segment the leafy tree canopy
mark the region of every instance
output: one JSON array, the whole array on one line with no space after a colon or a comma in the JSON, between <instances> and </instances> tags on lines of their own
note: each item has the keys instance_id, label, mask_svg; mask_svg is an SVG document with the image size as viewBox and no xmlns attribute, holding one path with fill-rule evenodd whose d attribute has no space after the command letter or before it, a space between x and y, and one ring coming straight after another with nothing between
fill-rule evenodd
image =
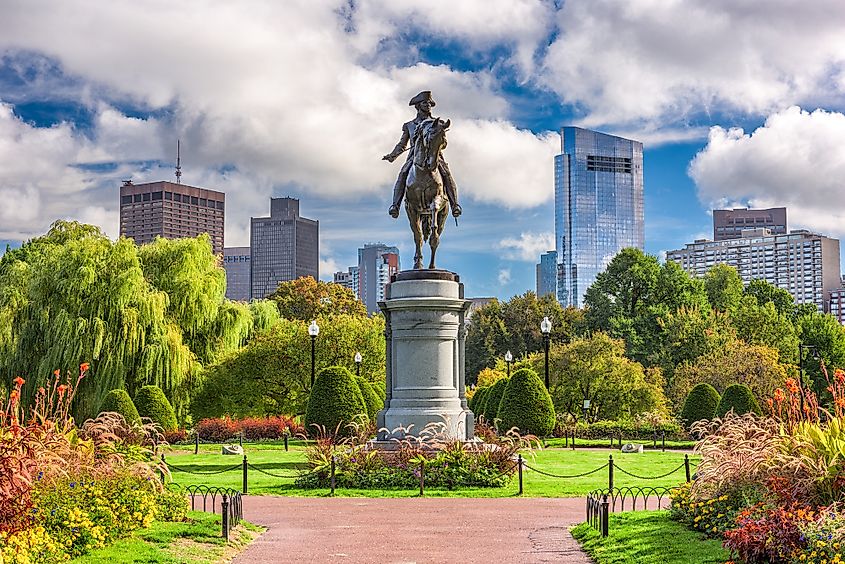
<instances>
[{"instance_id":1,"label":"leafy tree canopy","mask_svg":"<svg viewBox=\"0 0 845 564\"><path fill-rule=\"evenodd\" d=\"M704 285L707 298L712 308L721 312L732 311L739 303L743 293L743 284L741 279L735 268L724 264L717 264L710 269L704 276Z\"/></svg>"},{"instance_id":2,"label":"leafy tree canopy","mask_svg":"<svg viewBox=\"0 0 845 564\"><path fill-rule=\"evenodd\" d=\"M788 315L793 313L795 309L795 302L791 294L786 290L773 285L764 280L757 279L751 281L743 290L744 296L752 296L756 301L758 306L762 306L767 303L771 302L779 314Z\"/></svg>"},{"instance_id":3,"label":"leafy tree canopy","mask_svg":"<svg viewBox=\"0 0 845 564\"><path fill-rule=\"evenodd\" d=\"M293 281L281 282L276 290L266 298L275 302L282 317L288 319L293 319L306 321L338 315L367 316L367 311L364 305L351 290L340 285L316 280L311 276L299 278Z\"/></svg>"}]
</instances>

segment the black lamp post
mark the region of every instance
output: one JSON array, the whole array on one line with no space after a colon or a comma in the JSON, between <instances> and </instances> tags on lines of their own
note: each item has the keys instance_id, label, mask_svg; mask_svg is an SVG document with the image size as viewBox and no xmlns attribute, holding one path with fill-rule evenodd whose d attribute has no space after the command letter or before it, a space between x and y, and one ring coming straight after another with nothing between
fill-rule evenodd
<instances>
[{"instance_id":1,"label":"black lamp post","mask_svg":"<svg viewBox=\"0 0 845 564\"><path fill-rule=\"evenodd\" d=\"M585 398L583 401L583 405L584 419L585 423L587 422L588 412L590 407L591 401L590 399Z\"/></svg>"},{"instance_id":2,"label":"black lamp post","mask_svg":"<svg viewBox=\"0 0 845 564\"><path fill-rule=\"evenodd\" d=\"M804 357L804 351L807 350L811 352L812 356L815 360L819 360L819 355L815 346L801 343L799 343L799 377L802 389L801 398L801 412L803 417L804 411L804 394L803 390L806 386L804 369L803 365Z\"/></svg>"},{"instance_id":3,"label":"black lamp post","mask_svg":"<svg viewBox=\"0 0 845 564\"><path fill-rule=\"evenodd\" d=\"M507 377L510 378L511 372L511 364L513 360L513 356L510 350L509 350L505 353L504 357L507 367Z\"/></svg>"},{"instance_id":4,"label":"black lamp post","mask_svg":"<svg viewBox=\"0 0 845 564\"><path fill-rule=\"evenodd\" d=\"M543 319L540 325L541 332L543 337L545 357L544 379L546 387L548 391L550 385L549 376L549 346L550 334L552 327L552 323L546 315Z\"/></svg>"},{"instance_id":5,"label":"black lamp post","mask_svg":"<svg viewBox=\"0 0 845 564\"><path fill-rule=\"evenodd\" d=\"M316 339L319 333L319 327L314 319L308 327L308 333L311 339L311 388L313 388L315 380L315 347Z\"/></svg>"},{"instance_id":6,"label":"black lamp post","mask_svg":"<svg viewBox=\"0 0 845 564\"><path fill-rule=\"evenodd\" d=\"M356 376L360 378L360 368L362 360L362 356L360 352L356 352L354 357L354 361L356 365Z\"/></svg>"}]
</instances>

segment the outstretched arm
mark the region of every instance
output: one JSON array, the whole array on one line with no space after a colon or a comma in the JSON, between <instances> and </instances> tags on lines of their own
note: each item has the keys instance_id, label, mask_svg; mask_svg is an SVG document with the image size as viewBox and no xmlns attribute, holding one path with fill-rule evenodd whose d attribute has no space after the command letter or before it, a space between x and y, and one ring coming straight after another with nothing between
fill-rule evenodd
<instances>
[{"instance_id":1,"label":"outstretched arm","mask_svg":"<svg viewBox=\"0 0 845 564\"><path fill-rule=\"evenodd\" d=\"M383 156L382 159L387 161L392 162L402 153L406 150L410 140L410 136L406 128L403 124L402 135L400 140L391 152Z\"/></svg>"}]
</instances>

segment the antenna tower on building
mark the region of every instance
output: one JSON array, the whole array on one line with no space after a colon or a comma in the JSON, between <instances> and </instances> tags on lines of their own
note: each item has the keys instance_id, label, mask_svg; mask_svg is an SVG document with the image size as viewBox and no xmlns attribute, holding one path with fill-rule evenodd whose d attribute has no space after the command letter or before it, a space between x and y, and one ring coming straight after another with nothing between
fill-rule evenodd
<instances>
[{"instance_id":1,"label":"antenna tower on building","mask_svg":"<svg viewBox=\"0 0 845 564\"><path fill-rule=\"evenodd\" d=\"M181 178L182 174L181 169L180 146L180 140L177 140L177 160L175 169L176 183L181 185Z\"/></svg>"}]
</instances>

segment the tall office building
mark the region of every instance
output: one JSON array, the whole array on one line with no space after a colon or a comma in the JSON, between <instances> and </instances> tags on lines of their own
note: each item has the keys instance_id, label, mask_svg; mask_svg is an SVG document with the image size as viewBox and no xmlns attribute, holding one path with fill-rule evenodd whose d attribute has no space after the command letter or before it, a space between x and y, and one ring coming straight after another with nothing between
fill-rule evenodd
<instances>
[{"instance_id":1,"label":"tall office building","mask_svg":"<svg viewBox=\"0 0 845 564\"><path fill-rule=\"evenodd\" d=\"M235 301L250 301L250 247L229 247L224 249L223 256L223 264L226 274L226 298Z\"/></svg>"},{"instance_id":2,"label":"tall office building","mask_svg":"<svg viewBox=\"0 0 845 564\"><path fill-rule=\"evenodd\" d=\"M540 256L540 261L536 266L536 295L540 297L550 294L556 297L557 267L557 252L553 250L545 253Z\"/></svg>"},{"instance_id":3,"label":"tall office building","mask_svg":"<svg viewBox=\"0 0 845 564\"><path fill-rule=\"evenodd\" d=\"M223 253L224 239L225 193L166 181L137 184L127 181L120 188L120 235L131 238L139 245L151 242L157 237L172 239L198 236L203 233L207 233L211 236L212 251L218 255Z\"/></svg>"},{"instance_id":4,"label":"tall office building","mask_svg":"<svg viewBox=\"0 0 845 564\"><path fill-rule=\"evenodd\" d=\"M561 131L561 154L555 157L555 232L557 260L557 296L562 305L582 307L585 292L618 252L627 247L644 248L643 169L643 146L639 142L575 127L564 127Z\"/></svg>"},{"instance_id":5,"label":"tall office building","mask_svg":"<svg viewBox=\"0 0 845 564\"><path fill-rule=\"evenodd\" d=\"M363 248L358 248L358 271L359 297L371 314L379 311L378 302L384 300L384 288L390 281L390 277L398 272L400 267L398 247L388 246L381 243L373 244L365 244Z\"/></svg>"},{"instance_id":6,"label":"tall office building","mask_svg":"<svg viewBox=\"0 0 845 564\"><path fill-rule=\"evenodd\" d=\"M830 311L831 293L841 288L839 240L804 230L793 230L787 234L775 234L765 228L743 230L740 238L718 241L698 240L686 245L684 249L667 251L667 260L675 261L689 273L701 277L714 265L723 263L736 268L744 284L758 278L790 292L797 304L812 303L821 311Z\"/></svg>"},{"instance_id":7,"label":"tall office building","mask_svg":"<svg viewBox=\"0 0 845 564\"><path fill-rule=\"evenodd\" d=\"M758 209L739 208L730 210L713 210L713 240L718 241L738 238L742 237L742 231L748 229L761 228L768 228L774 235L786 234L787 228L786 207Z\"/></svg>"},{"instance_id":8,"label":"tall office building","mask_svg":"<svg viewBox=\"0 0 845 564\"><path fill-rule=\"evenodd\" d=\"M260 299L275 291L280 282L293 280L303 276L319 277L319 222L301 217L299 213L300 208L298 198L270 198L270 217L251 218L250 255L250 299Z\"/></svg>"},{"instance_id":9,"label":"tall office building","mask_svg":"<svg viewBox=\"0 0 845 564\"><path fill-rule=\"evenodd\" d=\"M353 266L348 268L346 272L340 271L334 273L333 278L333 283L338 284L352 291L356 297L360 299L359 292L359 285L358 266Z\"/></svg>"}]
</instances>

